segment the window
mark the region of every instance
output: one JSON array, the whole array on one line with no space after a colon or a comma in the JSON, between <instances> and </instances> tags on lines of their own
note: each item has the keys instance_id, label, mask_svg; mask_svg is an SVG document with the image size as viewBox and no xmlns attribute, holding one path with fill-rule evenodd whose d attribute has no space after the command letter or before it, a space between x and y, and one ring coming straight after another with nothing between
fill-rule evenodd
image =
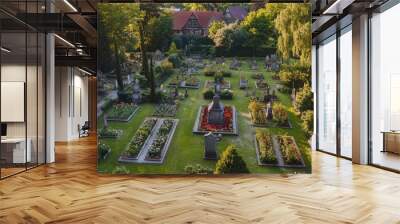
<instances>
[{"instance_id":1,"label":"window","mask_svg":"<svg viewBox=\"0 0 400 224\"><path fill-rule=\"evenodd\" d=\"M400 94L400 67L399 58L400 46L399 42L400 36L400 32L396 28L400 19L400 5L397 5L379 14L375 14L371 19L371 78L370 117L371 123L370 128L370 135L372 143L371 154L371 161L373 164L397 170L400 170L400 102L399 98Z\"/></svg>"},{"instance_id":2,"label":"window","mask_svg":"<svg viewBox=\"0 0 400 224\"><path fill-rule=\"evenodd\" d=\"M318 53L318 117L318 149L324 151L332 153L336 153L336 135L337 131L336 126L336 78L337 74L336 67L336 35L319 44Z\"/></svg>"}]
</instances>

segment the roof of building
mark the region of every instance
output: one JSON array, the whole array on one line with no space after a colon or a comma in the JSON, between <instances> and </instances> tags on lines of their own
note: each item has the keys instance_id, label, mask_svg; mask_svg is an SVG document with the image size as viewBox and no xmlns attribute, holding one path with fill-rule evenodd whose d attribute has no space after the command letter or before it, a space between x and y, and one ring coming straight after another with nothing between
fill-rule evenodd
<instances>
[{"instance_id":1,"label":"roof of building","mask_svg":"<svg viewBox=\"0 0 400 224\"><path fill-rule=\"evenodd\" d=\"M226 10L228 10L233 19L238 20L242 20L246 17L248 13L246 9L240 6L231 6Z\"/></svg>"},{"instance_id":2,"label":"roof of building","mask_svg":"<svg viewBox=\"0 0 400 224\"><path fill-rule=\"evenodd\" d=\"M197 19L199 23L202 28L207 28L211 22L211 21L216 20L222 20L223 18L223 14L219 12L211 11L180 11L173 14L173 30L182 30L182 29L185 25L191 16L194 15Z\"/></svg>"}]
</instances>

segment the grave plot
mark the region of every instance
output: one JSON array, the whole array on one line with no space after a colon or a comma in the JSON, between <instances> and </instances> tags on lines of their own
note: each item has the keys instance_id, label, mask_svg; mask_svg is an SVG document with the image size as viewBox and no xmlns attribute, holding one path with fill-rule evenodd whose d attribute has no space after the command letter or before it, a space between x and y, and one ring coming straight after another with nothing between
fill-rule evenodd
<instances>
[{"instance_id":1,"label":"grave plot","mask_svg":"<svg viewBox=\"0 0 400 224\"><path fill-rule=\"evenodd\" d=\"M156 118L146 118L138 129L132 137L126 148L121 154L118 161L121 162L133 162L137 161L139 156L143 150L144 146L147 144L150 139L150 137L153 132L156 125L158 119Z\"/></svg>"},{"instance_id":2,"label":"grave plot","mask_svg":"<svg viewBox=\"0 0 400 224\"><path fill-rule=\"evenodd\" d=\"M107 114L107 119L108 121L112 121L127 122L131 120L139 108L139 106L132 103L117 103L119 104L114 104L110 110Z\"/></svg>"}]
</instances>

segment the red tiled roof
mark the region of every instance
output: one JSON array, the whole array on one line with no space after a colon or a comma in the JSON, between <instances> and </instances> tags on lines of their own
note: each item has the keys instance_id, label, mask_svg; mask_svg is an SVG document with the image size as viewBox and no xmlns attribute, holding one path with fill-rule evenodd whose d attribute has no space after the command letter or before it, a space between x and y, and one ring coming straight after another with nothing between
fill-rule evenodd
<instances>
[{"instance_id":1,"label":"red tiled roof","mask_svg":"<svg viewBox=\"0 0 400 224\"><path fill-rule=\"evenodd\" d=\"M180 30L184 27L191 15L194 15L197 19L199 23L202 28L207 28L213 19L214 20L222 20L223 18L223 14L219 12L209 11L180 11L173 14L173 30Z\"/></svg>"}]
</instances>

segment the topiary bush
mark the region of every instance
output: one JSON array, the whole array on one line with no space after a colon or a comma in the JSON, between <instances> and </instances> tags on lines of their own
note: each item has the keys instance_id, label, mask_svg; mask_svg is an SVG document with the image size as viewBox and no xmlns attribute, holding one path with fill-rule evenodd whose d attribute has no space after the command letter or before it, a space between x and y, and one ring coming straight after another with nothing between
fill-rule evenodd
<instances>
[{"instance_id":1,"label":"topiary bush","mask_svg":"<svg viewBox=\"0 0 400 224\"><path fill-rule=\"evenodd\" d=\"M204 91L203 94L203 98L208 100L213 98L214 94L214 91L212 89L208 89Z\"/></svg>"},{"instance_id":2,"label":"topiary bush","mask_svg":"<svg viewBox=\"0 0 400 224\"><path fill-rule=\"evenodd\" d=\"M204 76L212 77L213 76L216 74L216 71L212 69L208 68L204 69L204 73L203 71Z\"/></svg>"},{"instance_id":3,"label":"topiary bush","mask_svg":"<svg viewBox=\"0 0 400 224\"><path fill-rule=\"evenodd\" d=\"M311 90L310 85L307 83L306 83L303 88L300 89L296 96L295 103L294 105L297 112L302 113L307 110L313 110L313 94Z\"/></svg>"},{"instance_id":4,"label":"topiary bush","mask_svg":"<svg viewBox=\"0 0 400 224\"><path fill-rule=\"evenodd\" d=\"M216 174L237 173L248 173L249 171L245 162L242 157L238 154L235 146L233 145L229 145L222 154L221 158L218 160L214 173Z\"/></svg>"},{"instance_id":5,"label":"topiary bush","mask_svg":"<svg viewBox=\"0 0 400 224\"><path fill-rule=\"evenodd\" d=\"M220 98L223 99L228 100L232 100L233 98L233 91L227 90L229 89L225 89L221 91Z\"/></svg>"},{"instance_id":6,"label":"topiary bush","mask_svg":"<svg viewBox=\"0 0 400 224\"><path fill-rule=\"evenodd\" d=\"M313 123L314 121L313 112L312 110L308 110L304 112L303 112L301 117L302 121L302 128L306 134L306 137L309 138L312 136L313 130Z\"/></svg>"},{"instance_id":7,"label":"topiary bush","mask_svg":"<svg viewBox=\"0 0 400 224\"><path fill-rule=\"evenodd\" d=\"M281 103L277 103L273 105L272 111L273 115L273 119L280 125L285 125L287 123L288 119L288 114L284 107Z\"/></svg>"}]
</instances>

